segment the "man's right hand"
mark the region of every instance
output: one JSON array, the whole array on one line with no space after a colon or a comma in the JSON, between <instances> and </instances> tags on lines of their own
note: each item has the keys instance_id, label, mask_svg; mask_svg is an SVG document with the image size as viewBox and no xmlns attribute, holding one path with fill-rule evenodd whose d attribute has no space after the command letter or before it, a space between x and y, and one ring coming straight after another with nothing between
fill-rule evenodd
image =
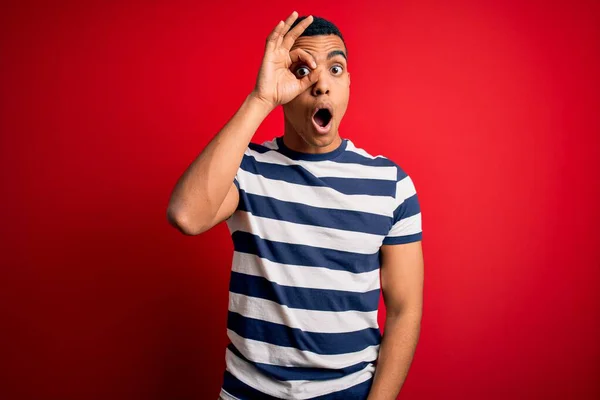
<instances>
[{"instance_id":1,"label":"man's right hand","mask_svg":"<svg viewBox=\"0 0 600 400\"><path fill-rule=\"evenodd\" d=\"M285 104L313 85L317 74L311 73L316 67L315 60L306 51L299 49L290 50L296 40L313 20L312 16L303 20L290 30L291 26L298 17L295 11L285 22L281 21L270 35L267 41L265 53L255 88L238 110L180 177L171 195L167 212L168 221L183 233L189 235L197 235L213 227L233 214L239 205L239 190L233 182L248 145L257 129L272 109L281 104ZM298 78L289 70L294 63L301 63L309 68L310 72L305 76Z\"/></svg>"},{"instance_id":2,"label":"man's right hand","mask_svg":"<svg viewBox=\"0 0 600 400\"><path fill-rule=\"evenodd\" d=\"M284 21L280 21L267 39L264 56L255 87L252 95L274 108L282 104L286 104L314 84L312 71L317 67L316 62L310 54L299 48L289 51L296 40L313 21L313 17L309 16L301 21L290 31L291 26L299 16L295 11ZM299 78L294 75L290 69L293 64L300 62L311 68L311 73Z\"/></svg>"}]
</instances>

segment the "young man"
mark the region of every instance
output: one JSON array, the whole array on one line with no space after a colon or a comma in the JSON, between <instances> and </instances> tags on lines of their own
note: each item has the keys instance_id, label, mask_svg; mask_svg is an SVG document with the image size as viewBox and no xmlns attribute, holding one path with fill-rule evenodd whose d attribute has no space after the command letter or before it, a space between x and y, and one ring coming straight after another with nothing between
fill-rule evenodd
<instances>
[{"instance_id":1,"label":"young man","mask_svg":"<svg viewBox=\"0 0 600 400\"><path fill-rule=\"evenodd\" d=\"M382 156L373 157L338 133L349 99L350 77L345 43L338 29L328 21L310 16L299 20L295 12L277 25L267 39L264 57L255 87L237 112L182 175L173 191L167 214L170 222L185 234L197 235L226 220L235 246L229 293L228 336L231 342L226 351L226 368L220 399L350 399L395 400L406 377L418 339L422 309L423 261L421 246L421 215L414 184L398 165ZM260 145L249 142L264 118L280 104L284 111L284 134ZM376 314L381 289L387 308L385 335L381 338Z\"/></svg>"}]
</instances>

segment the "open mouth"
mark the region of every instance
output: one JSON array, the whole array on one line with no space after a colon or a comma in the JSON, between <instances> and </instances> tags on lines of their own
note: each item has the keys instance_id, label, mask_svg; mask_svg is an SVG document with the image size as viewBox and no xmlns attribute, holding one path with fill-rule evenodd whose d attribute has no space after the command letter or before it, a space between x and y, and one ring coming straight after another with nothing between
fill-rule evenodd
<instances>
[{"instance_id":1,"label":"open mouth","mask_svg":"<svg viewBox=\"0 0 600 400\"><path fill-rule=\"evenodd\" d=\"M323 128L327 127L330 123L332 118L332 114L330 110L326 108L319 108L315 113L313 116L313 120L316 125L321 128Z\"/></svg>"}]
</instances>

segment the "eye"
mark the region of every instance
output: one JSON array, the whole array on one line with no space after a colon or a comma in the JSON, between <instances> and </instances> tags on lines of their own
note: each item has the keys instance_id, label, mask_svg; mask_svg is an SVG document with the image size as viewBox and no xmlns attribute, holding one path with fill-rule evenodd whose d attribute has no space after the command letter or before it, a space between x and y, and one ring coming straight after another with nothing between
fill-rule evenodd
<instances>
[{"instance_id":1,"label":"eye","mask_svg":"<svg viewBox=\"0 0 600 400\"><path fill-rule=\"evenodd\" d=\"M343 71L343 69L340 65L336 65L331 68L331 72L335 75L341 75Z\"/></svg>"},{"instance_id":2,"label":"eye","mask_svg":"<svg viewBox=\"0 0 600 400\"><path fill-rule=\"evenodd\" d=\"M298 77L302 77L306 76L310 73L310 69L309 68L305 66L301 66L295 70L295 75Z\"/></svg>"}]
</instances>

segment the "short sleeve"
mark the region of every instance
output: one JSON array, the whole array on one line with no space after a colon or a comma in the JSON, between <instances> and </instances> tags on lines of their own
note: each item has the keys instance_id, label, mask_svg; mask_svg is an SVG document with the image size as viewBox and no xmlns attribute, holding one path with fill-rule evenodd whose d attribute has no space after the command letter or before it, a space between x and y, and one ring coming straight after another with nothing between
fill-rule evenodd
<instances>
[{"instance_id":1,"label":"short sleeve","mask_svg":"<svg viewBox=\"0 0 600 400\"><path fill-rule=\"evenodd\" d=\"M414 184L411 178L399 169L399 180L397 181L395 203L395 210L393 214L392 227L384 239L383 244L386 245L403 244L422 240L422 226L420 205Z\"/></svg>"},{"instance_id":2,"label":"short sleeve","mask_svg":"<svg viewBox=\"0 0 600 400\"><path fill-rule=\"evenodd\" d=\"M236 210L245 210L245 206L248 186L254 185L252 179L247 178L250 176L255 176L257 173L257 163L253 154L257 145L250 143L245 150L240 164L234 177L233 181L239 193L239 201Z\"/></svg>"},{"instance_id":3,"label":"short sleeve","mask_svg":"<svg viewBox=\"0 0 600 400\"><path fill-rule=\"evenodd\" d=\"M239 166L233 181L239 191L245 187L244 182L244 171L253 172L255 168L254 166L255 160L253 156L252 158L251 152L251 148L252 142L245 150L243 157L240 166Z\"/></svg>"}]
</instances>

